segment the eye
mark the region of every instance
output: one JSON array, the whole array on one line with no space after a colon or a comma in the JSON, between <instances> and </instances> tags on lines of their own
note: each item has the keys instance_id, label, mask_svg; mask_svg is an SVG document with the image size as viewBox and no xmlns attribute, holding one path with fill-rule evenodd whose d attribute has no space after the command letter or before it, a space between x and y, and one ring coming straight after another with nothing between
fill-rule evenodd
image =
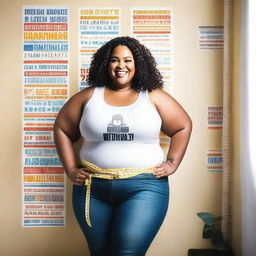
<instances>
[{"instance_id":1,"label":"eye","mask_svg":"<svg viewBox=\"0 0 256 256\"><path fill-rule=\"evenodd\" d=\"M112 63L114 63L118 62L118 60L114 58L110 59L111 64Z\"/></svg>"},{"instance_id":2,"label":"eye","mask_svg":"<svg viewBox=\"0 0 256 256\"><path fill-rule=\"evenodd\" d=\"M125 63L129 63L133 61L131 59L127 59L126 61L125 59Z\"/></svg>"}]
</instances>

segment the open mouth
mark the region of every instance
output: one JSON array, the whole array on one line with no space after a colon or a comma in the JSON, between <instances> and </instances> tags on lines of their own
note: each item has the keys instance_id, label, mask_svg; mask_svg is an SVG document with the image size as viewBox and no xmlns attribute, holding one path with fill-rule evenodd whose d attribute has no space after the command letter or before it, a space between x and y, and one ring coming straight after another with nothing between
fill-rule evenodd
<instances>
[{"instance_id":1,"label":"open mouth","mask_svg":"<svg viewBox=\"0 0 256 256\"><path fill-rule=\"evenodd\" d=\"M115 72L117 77L119 78L123 78L128 72L129 71L117 71Z\"/></svg>"}]
</instances>

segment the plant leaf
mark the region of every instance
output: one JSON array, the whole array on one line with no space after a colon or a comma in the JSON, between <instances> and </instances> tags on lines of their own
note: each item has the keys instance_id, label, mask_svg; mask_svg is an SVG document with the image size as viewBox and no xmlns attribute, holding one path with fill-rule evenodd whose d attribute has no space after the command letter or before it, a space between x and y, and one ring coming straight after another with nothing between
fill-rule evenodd
<instances>
[{"instance_id":1,"label":"plant leaf","mask_svg":"<svg viewBox=\"0 0 256 256\"><path fill-rule=\"evenodd\" d=\"M203 234L203 238L208 239L213 237L214 232L214 228L213 226L205 225L204 224Z\"/></svg>"},{"instance_id":2,"label":"plant leaf","mask_svg":"<svg viewBox=\"0 0 256 256\"><path fill-rule=\"evenodd\" d=\"M196 214L203 220L203 221L206 225L213 226L215 221L217 217L214 215L210 213L206 212L200 212Z\"/></svg>"},{"instance_id":3,"label":"plant leaf","mask_svg":"<svg viewBox=\"0 0 256 256\"><path fill-rule=\"evenodd\" d=\"M212 243L215 248L225 248L225 243L223 235L221 231L222 230L216 230L216 231L213 235L212 239Z\"/></svg>"}]
</instances>

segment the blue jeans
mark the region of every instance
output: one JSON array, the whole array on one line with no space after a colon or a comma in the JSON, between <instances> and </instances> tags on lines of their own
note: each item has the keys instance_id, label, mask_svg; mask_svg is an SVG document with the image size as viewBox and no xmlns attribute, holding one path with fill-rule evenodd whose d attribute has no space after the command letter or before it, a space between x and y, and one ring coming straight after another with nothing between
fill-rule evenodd
<instances>
[{"instance_id":1,"label":"blue jeans","mask_svg":"<svg viewBox=\"0 0 256 256\"><path fill-rule=\"evenodd\" d=\"M90 206L90 216L92 227L88 226L85 219L85 200L86 186L73 185L73 207L75 215L88 243L91 256L144 256L147 250L158 231L164 219L168 207L169 197L168 177L157 179L153 174L141 174L131 178L116 180L109 180L93 178L92 180Z\"/></svg>"}]
</instances>

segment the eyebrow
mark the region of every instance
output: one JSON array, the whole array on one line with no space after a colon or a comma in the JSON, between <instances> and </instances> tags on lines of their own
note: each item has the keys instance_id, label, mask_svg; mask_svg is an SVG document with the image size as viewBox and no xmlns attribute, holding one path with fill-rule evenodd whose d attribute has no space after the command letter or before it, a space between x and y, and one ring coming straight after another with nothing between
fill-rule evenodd
<instances>
[{"instance_id":1,"label":"eyebrow","mask_svg":"<svg viewBox=\"0 0 256 256\"><path fill-rule=\"evenodd\" d=\"M124 57L124 59L128 58L132 58L132 56L128 56ZM112 56L109 58L117 58L118 60L118 57L116 56Z\"/></svg>"}]
</instances>

